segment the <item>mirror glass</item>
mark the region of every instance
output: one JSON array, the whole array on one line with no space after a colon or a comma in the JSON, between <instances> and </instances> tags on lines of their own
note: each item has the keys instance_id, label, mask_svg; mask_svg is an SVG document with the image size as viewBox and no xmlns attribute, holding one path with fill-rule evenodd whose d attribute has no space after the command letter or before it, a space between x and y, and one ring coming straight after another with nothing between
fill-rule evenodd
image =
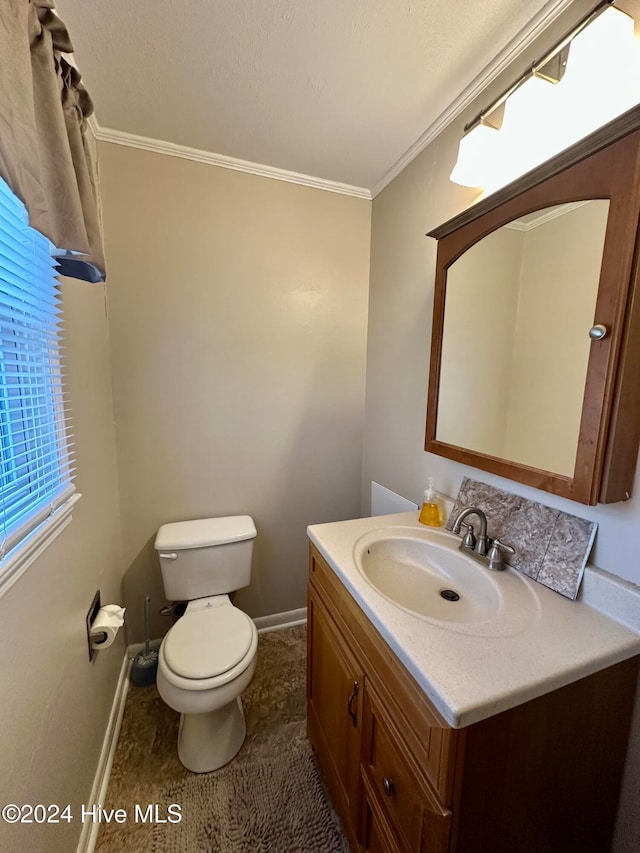
<instances>
[{"instance_id":1,"label":"mirror glass","mask_svg":"<svg viewBox=\"0 0 640 853\"><path fill-rule=\"evenodd\" d=\"M436 440L561 475L573 476L574 471L590 347L589 330L593 324L609 205L609 200L596 199L548 207L523 216L488 234L463 253L447 270L443 335L436 427Z\"/></svg>"}]
</instances>

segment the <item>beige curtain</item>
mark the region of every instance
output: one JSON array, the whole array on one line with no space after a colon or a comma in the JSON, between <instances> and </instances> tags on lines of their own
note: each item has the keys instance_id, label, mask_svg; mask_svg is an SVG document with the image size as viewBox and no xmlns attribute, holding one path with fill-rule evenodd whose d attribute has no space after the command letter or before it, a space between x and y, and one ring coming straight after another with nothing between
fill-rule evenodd
<instances>
[{"instance_id":1,"label":"beige curtain","mask_svg":"<svg viewBox=\"0 0 640 853\"><path fill-rule=\"evenodd\" d=\"M57 248L66 251L59 263L61 273L90 281L104 281L105 268L97 206L97 178L87 138L87 120L93 111L92 102L80 79L80 74L61 55L71 53L73 49L66 27L55 14L53 0L1 0L0 29L0 174L28 208L30 225L48 237Z\"/></svg>"}]
</instances>

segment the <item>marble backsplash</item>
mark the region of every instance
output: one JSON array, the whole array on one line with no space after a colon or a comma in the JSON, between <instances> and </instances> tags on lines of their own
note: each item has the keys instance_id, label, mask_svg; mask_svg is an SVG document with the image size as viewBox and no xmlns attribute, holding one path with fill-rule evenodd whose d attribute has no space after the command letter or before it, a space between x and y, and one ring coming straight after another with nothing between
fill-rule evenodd
<instances>
[{"instance_id":1,"label":"marble backsplash","mask_svg":"<svg viewBox=\"0 0 640 853\"><path fill-rule=\"evenodd\" d=\"M576 598L587 560L596 534L597 524L465 477L446 525L450 531L457 516L466 507L477 506L487 515L488 533L515 548L515 555L506 554L506 563L540 583L570 599ZM475 525L477 535L478 526L473 516L468 520Z\"/></svg>"}]
</instances>

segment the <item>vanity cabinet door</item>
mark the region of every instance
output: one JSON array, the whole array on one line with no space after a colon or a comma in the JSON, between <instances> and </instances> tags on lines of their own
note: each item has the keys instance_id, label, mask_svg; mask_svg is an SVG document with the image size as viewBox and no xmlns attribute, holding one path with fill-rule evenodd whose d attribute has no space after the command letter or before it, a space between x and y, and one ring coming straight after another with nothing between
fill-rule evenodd
<instances>
[{"instance_id":1,"label":"vanity cabinet door","mask_svg":"<svg viewBox=\"0 0 640 853\"><path fill-rule=\"evenodd\" d=\"M359 760L364 680L363 670L356 657L341 635L335 623L313 589L310 587L308 605L308 677L307 681L308 733L337 809L345 824L344 828L352 847L356 849L356 834L359 803Z\"/></svg>"},{"instance_id":2,"label":"vanity cabinet door","mask_svg":"<svg viewBox=\"0 0 640 853\"><path fill-rule=\"evenodd\" d=\"M419 853L443 853L448 850L451 820L451 812L443 806L432 791L425 775L404 740L398 726L368 680L365 686L361 759L361 769L368 801L378 802L382 814L390 826L394 835L400 839L403 850ZM362 833L366 837L366 825Z\"/></svg>"}]
</instances>

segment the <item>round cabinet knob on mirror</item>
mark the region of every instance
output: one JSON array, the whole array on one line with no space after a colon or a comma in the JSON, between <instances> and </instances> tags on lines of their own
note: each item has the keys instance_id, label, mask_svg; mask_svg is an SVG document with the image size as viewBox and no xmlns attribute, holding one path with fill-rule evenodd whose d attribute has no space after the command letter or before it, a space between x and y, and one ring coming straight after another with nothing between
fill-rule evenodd
<instances>
[{"instance_id":1,"label":"round cabinet knob on mirror","mask_svg":"<svg viewBox=\"0 0 640 853\"><path fill-rule=\"evenodd\" d=\"M592 327L589 331L589 338L594 341L601 340L607 336L608 330L606 326L602 324L597 324Z\"/></svg>"},{"instance_id":2,"label":"round cabinet knob on mirror","mask_svg":"<svg viewBox=\"0 0 640 853\"><path fill-rule=\"evenodd\" d=\"M394 788L394 784L393 780L387 777L383 777L382 783L384 791L387 796L391 796Z\"/></svg>"}]
</instances>

